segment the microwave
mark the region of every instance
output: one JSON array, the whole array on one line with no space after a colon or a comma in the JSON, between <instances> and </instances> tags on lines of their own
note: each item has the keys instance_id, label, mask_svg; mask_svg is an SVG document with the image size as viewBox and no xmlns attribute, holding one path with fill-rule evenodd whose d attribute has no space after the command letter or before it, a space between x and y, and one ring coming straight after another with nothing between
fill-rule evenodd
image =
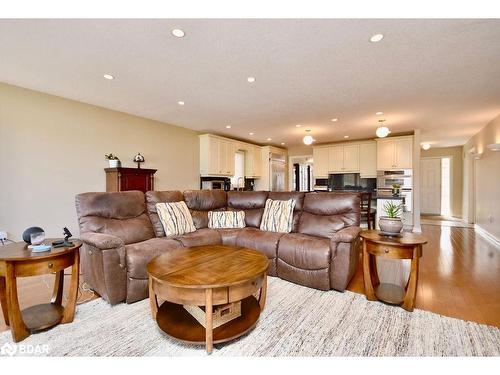
<instances>
[{"instance_id":1,"label":"microwave","mask_svg":"<svg viewBox=\"0 0 500 375\"><path fill-rule=\"evenodd\" d=\"M212 180L210 181L202 181L202 189L205 190L225 190L225 181L223 180Z\"/></svg>"}]
</instances>

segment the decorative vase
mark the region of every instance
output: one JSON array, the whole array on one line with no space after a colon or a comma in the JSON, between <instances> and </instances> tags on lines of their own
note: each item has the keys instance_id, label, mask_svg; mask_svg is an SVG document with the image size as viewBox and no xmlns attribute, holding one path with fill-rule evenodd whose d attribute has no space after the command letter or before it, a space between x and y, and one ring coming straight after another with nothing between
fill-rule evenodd
<instances>
[{"instance_id":1,"label":"decorative vase","mask_svg":"<svg viewBox=\"0 0 500 375\"><path fill-rule=\"evenodd\" d=\"M121 164L120 160L108 160L109 164L109 167L112 168L117 168L121 166Z\"/></svg>"},{"instance_id":2,"label":"decorative vase","mask_svg":"<svg viewBox=\"0 0 500 375\"><path fill-rule=\"evenodd\" d=\"M382 232L391 235L395 235L400 234L403 228L403 224L401 218L397 217L395 218L391 218L386 216L382 216L379 220L379 226Z\"/></svg>"}]
</instances>

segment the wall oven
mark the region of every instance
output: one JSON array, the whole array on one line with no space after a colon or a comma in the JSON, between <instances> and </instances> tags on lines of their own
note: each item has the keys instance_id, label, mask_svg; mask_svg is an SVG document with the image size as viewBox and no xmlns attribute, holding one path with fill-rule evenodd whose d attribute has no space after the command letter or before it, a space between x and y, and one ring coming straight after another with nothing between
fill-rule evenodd
<instances>
[{"instance_id":1,"label":"wall oven","mask_svg":"<svg viewBox=\"0 0 500 375\"><path fill-rule=\"evenodd\" d=\"M390 189L396 184L400 186L401 190L412 189L412 169L405 169L403 170L381 171L377 171L377 189Z\"/></svg>"}]
</instances>

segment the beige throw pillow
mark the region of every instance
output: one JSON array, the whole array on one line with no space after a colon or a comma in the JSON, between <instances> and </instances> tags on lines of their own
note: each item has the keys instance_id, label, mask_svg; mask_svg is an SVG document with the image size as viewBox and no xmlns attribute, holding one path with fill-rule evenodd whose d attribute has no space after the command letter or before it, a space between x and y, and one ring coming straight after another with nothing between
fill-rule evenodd
<instances>
[{"instance_id":1,"label":"beige throw pillow","mask_svg":"<svg viewBox=\"0 0 500 375\"><path fill-rule=\"evenodd\" d=\"M208 216L209 222L207 227L217 229L224 228L244 228L246 224L245 223L245 215L244 211L209 211Z\"/></svg>"},{"instance_id":2,"label":"beige throw pillow","mask_svg":"<svg viewBox=\"0 0 500 375\"><path fill-rule=\"evenodd\" d=\"M184 201L168 203L156 203L156 209L165 232L166 236L174 236L194 232L196 229L194 225L192 217L186 204Z\"/></svg>"},{"instance_id":3,"label":"beige throw pillow","mask_svg":"<svg viewBox=\"0 0 500 375\"><path fill-rule=\"evenodd\" d=\"M277 200L267 199L260 227L260 230L283 233L290 233L293 226L293 211L295 204L295 200L291 199L285 201L281 200Z\"/></svg>"}]
</instances>

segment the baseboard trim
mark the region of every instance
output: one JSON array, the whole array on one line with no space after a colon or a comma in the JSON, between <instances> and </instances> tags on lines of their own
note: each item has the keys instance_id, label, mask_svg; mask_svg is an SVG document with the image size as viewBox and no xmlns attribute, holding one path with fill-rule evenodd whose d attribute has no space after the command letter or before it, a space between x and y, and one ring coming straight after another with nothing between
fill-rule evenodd
<instances>
[{"instance_id":1,"label":"baseboard trim","mask_svg":"<svg viewBox=\"0 0 500 375\"><path fill-rule=\"evenodd\" d=\"M496 248L500 250L500 240L493 235L477 224L474 224L474 228L478 234L479 234L484 238L496 246Z\"/></svg>"}]
</instances>

